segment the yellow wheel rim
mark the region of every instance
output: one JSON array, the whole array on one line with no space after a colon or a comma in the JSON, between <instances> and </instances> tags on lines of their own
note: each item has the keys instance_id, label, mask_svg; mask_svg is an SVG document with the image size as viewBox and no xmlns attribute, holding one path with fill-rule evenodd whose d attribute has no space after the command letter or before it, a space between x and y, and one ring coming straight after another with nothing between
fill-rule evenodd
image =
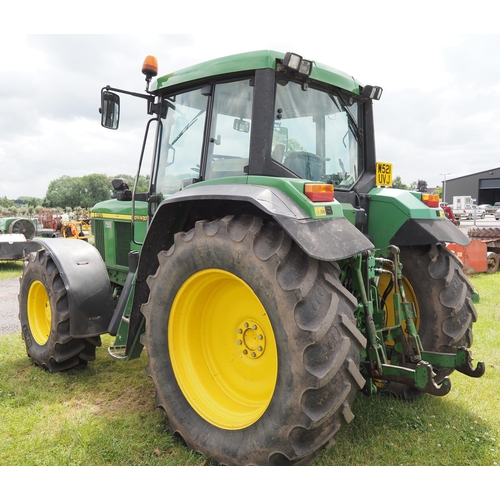
<instances>
[{"instance_id":1,"label":"yellow wheel rim","mask_svg":"<svg viewBox=\"0 0 500 500\"><path fill-rule=\"evenodd\" d=\"M52 316L49 298L45 286L39 281L34 281L31 285L28 292L27 305L28 320L31 332L34 339L37 344L42 345L46 344L50 335L51 323Z\"/></svg>"},{"instance_id":2,"label":"yellow wheel rim","mask_svg":"<svg viewBox=\"0 0 500 500\"><path fill-rule=\"evenodd\" d=\"M403 275L403 286L407 301L414 303L416 316L414 319L416 329L418 333L420 322L420 313L419 306L416 294L409 280ZM384 309L387 315L386 320L386 325L393 325L395 320L393 300L394 294L394 289L392 289L387 297ZM379 296L382 296L388 285L390 280L388 275L384 274L380 276L378 287ZM403 327L406 328L405 322L403 322Z\"/></svg>"},{"instance_id":3,"label":"yellow wheel rim","mask_svg":"<svg viewBox=\"0 0 500 500\"><path fill-rule=\"evenodd\" d=\"M183 284L176 295L170 312L168 342L173 369L178 383L185 397L198 414L215 426L225 429L242 429L251 425L263 415L270 403L275 389L278 369L278 358L274 333L268 316L262 304L251 288L243 280L228 272L217 269L207 269L194 274Z\"/></svg>"}]
</instances>

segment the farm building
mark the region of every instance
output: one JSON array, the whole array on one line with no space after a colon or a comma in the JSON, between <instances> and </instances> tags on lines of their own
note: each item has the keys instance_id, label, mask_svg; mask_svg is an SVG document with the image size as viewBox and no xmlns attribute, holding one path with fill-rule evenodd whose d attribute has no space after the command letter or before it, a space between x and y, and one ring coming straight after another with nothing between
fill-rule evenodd
<instances>
[{"instance_id":1,"label":"farm building","mask_svg":"<svg viewBox=\"0 0 500 500\"><path fill-rule=\"evenodd\" d=\"M453 204L453 196L470 196L475 199L477 205L484 204L489 204L493 205L496 202L500 202L500 168L496 168L452 179L446 179L446 185L443 184L444 201L450 204Z\"/></svg>"}]
</instances>

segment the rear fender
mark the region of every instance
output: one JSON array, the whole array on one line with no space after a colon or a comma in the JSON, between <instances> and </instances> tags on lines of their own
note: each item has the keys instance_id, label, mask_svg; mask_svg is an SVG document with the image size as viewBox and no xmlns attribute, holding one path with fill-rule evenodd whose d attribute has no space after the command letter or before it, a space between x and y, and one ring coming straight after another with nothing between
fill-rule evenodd
<instances>
[{"instance_id":1,"label":"rear fender","mask_svg":"<svg viewBox=\"0 0 500 500\"><path fill-rule=\"evenodd\" d=\"M173 242L173 235L179 231L191 229L197 220L213 219L227 215L249 214L254 215L260 214L266 218L272 217L289 235L307 255L318 260L331 261L344 259L373 248L373 244L344 217L313 219L293 200L280 189L244 184L212 184L182 191L165 200L158 208L152 221L145 239L139 267L139 276L145 278L141 270L150 267L151 259L161 251L169 248Z\"/></svg>"},{"instance_id":2,"label":"rear fender","mask_svg":"<svg viewBox=\"0 0 500 500\"><path fill-rule=\"evenodd\" d=\"M56 264L67 291L70 316L70 335L75 338L93 337L107 332L113 312L113 304L109 279L105 265L98 251L90 244L82 240L59 238L35 238L34 241L44 248Z\"/></svg>"}]
</instances>

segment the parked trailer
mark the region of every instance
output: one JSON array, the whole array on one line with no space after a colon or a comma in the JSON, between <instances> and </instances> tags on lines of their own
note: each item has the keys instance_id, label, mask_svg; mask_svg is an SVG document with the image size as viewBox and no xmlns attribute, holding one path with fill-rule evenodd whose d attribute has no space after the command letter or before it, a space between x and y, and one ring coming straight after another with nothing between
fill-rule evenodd
<instances>
[{"instance_id":1,"label":"parked trailer","mask_svg":"<svg viewBox=\"0 0 500 500\"><path fill-rule=\"evenodd\" d=\"M500 228L471 228L467 234L471 241L470 245L464 246L454 243L450 243L447 247L459 258L463 265L464 273L471 274L482 272L486 272L490 274L497 272L500 266Z\"/></svg>"}]
</instances>

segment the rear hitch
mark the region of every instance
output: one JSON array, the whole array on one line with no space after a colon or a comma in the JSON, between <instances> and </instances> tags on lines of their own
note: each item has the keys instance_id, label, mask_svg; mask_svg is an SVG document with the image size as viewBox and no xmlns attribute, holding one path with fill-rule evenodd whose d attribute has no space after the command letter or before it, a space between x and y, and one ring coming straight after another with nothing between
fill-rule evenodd
<instances>
[{"instance_id":1,"label":"rear hitch","mask_svg":"<svg viewBox=\"0 0 500 500\"><path fill-rule=\"evenodd\" d=\"M432 364L433 366L447 368L452 368L470 377L478 378L484 375L485 371L485 364L481 361L477 363L476 368L473 367L472 363L473 359L470 350L465 347L459 347L456 353L441 353L422 351L422 359Z\"/></svg>"},{"instance_id":2,"label":"rear hitch","mask_svg":"<svg viewBox=\"0 0 500 500\"><path fill-rule=\"evenodd\" d=\"M474 369L472 365L472 361L473 359L469 350L464 347L460 347L457 353L457 361L462 361L456 366L456 370L466 375L474 378L478 378L484 375L485 371L485 365L483 361L479 361Z\"/></svg>"},{"instance_id":3,"label":"rear hitch","mask_svg":"<svg viewBox=\"0 0 500 500\"><path fill-rule=\"evenodd\" d=\"M440 384L436 383L435 376L432 365L425 361L421 361L411 368L401 366L389 365L383 365L383 372L381 378L384 382L394 382L404 384L408 386L413 387L418 390L435 396L443 396L449 393L451 389L451 381L448 376L444 377Z\"/></svg>"}]
</instances>

